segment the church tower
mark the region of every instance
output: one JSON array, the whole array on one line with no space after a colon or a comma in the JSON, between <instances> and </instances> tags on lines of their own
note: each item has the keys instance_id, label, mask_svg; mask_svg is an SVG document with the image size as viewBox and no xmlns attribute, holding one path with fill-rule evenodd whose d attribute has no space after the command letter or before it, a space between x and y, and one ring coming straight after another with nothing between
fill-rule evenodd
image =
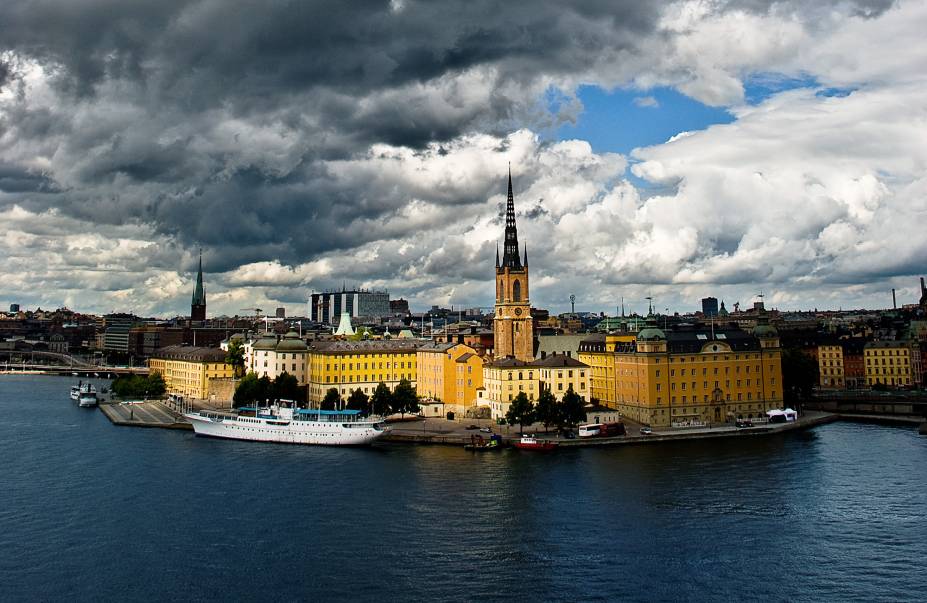
<instances>
[{"instance_id":1,"label":"church tower","mask_svg":"<svg viewBox=\"0 0 927 603\"><path fill-rule=\"evenodd\" d=\"M498 359L512 357L524 361L534 360L533 326L530 310L527 248L525 247L524 264L519 254L513 195L511 172L509 167L508 188L503 255L500 263L498 249L496 255L496 295L494 324L494 357Z\"/></svg>"},{"instance_id":2,"label":"church tower","mask_svg":"<svg viewBox=\"0 0 927 603\"><path fill-rule=\"evenodd\" d=\"M203 286L202 255L200 250L199 266L195 288L192 299L191 306L191 321L196 322L203 322L206 318L206 299Z\"/></svg>"}]
</instances>

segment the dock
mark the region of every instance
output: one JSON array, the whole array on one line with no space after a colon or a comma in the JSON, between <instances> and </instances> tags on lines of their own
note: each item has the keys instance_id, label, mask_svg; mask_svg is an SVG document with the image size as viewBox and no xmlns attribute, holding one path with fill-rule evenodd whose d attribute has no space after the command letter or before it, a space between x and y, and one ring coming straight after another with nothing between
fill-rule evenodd
<instances>
[{"instance_id":1,"label":"dock","mask_svg":"<svg viewBox=\"0 0 927 603\"><path fill-rule=\"evenodd\" d=\"M114 402L100 403L99 408L103 413L114 425L123 426L192 430L192 425L172 410L159 401L145 401L141 402L122 403Z\"/></svg>"}]
</instances>

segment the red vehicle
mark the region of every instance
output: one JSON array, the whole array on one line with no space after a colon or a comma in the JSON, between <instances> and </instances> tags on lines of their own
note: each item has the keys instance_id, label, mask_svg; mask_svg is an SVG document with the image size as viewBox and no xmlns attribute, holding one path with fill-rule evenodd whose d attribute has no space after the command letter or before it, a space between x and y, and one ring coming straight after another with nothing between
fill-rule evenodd
<instances>
[{"instance_id":1,"label":"red vehicle","mask_svg":"<svg viewBox=\"0 0 927 603\"><path fill-rule=\"evenodd\" d=\"M599 429L599 436L602 437L621 436L626 435L626 428L622 421L610 423L602 424Z\"/></svg>"},{"instance_id":2,"label":"red vehicle","mask_svg":"<svg viewBox=\"0 0 927 603\"><path fill-rule=\"evenodd\" d=\"M513 443L516 448L527 450L550 451L556 449L559 443L545 440L539 440L530 436L522 436L520 440Z\"/></svg>"}]
</instances>

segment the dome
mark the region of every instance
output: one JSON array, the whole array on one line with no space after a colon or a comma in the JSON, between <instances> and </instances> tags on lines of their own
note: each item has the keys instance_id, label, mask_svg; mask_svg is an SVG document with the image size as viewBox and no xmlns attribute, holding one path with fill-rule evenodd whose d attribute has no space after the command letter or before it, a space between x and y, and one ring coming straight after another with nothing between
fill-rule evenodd
<instances>
[{"instance_id":1,"label":"dome","mask_svg":"<svg viewBox=\"0 0 927 603\"><path fill-rule=\"evenodd\" d=\"M752 332L755 337L778 337L778 333L775 327L768 324L758 324L753 330Z\"/></svg>"},{"instance_id":2,"label":"dome","mask_svg":"<svg viewBox=\"0 0 927 603\"><path fill-rule=\"evenodd\" d=\"M637 341L659 341L666 340L666 336L662 330L653 326L648 326L640 331L637 336Z\"/></svg>"},{"instance_id":3,"label":"dome","mask_svg":"<svg viewBox=\"0 0 927 603\"><path fill-rule=\"evenodd\" d=\"M276 351L281 352L305 352L307 349L307 344L299 336L295 331L289 331L284 337L276 346Z\"/></svg>"},{"instance_id":4,"label":"dome","mask_svg":"<svg viewBox=\"0 0 927 603\"><path fill-rule=\"evenodd\" d=\"M262 337L256 341L252 347L252 349L257 350L273 350L277 347L277 342L276 337Z\"/></svg>"}]
</instances>

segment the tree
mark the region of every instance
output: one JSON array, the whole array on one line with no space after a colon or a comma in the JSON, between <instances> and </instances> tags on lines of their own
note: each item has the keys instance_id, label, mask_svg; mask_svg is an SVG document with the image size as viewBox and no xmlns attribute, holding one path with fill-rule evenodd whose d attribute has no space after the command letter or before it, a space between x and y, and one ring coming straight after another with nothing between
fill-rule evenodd
<instances>
[{"instance_id":1,"label":"tree","mask_svg":"<svg viewBox=\"0 0 927 603\"><path fill-rule=\"evenodd\" d=\"M296 401L303 396L296 377L284 371L279 375L273 381L271 398L279 400L289 400Z\"/></svg>"},{"instance_id":2,"label":"tree","mask_svg":"<svg viewBox=\"0 0 927 603\"><path fill-rule=\"evenodd\" d=\"M523 425L532 423L535 418L535 407L524 392L520 392L512 401L505 416L506 422L512 425L519 424L519 432L523 431Z\"/></svg>"},{"instance_id":3,"label":"tree","mask_svg":"<svg viewBox=\"0 0 927 603\"><path fill-rule=\"evenodd\" d=\"M358 388L351 393L348 399L346 407L347 409L360 411L364 415L369 414L369 397Z\"/></svg>"},{"instance_id":4,"label":"tree","mask_svg":"<svg viewBox=\"0 0 927 603\"><path fill-rule=\"evenodd\" d=\"M783 393L784 402L799 411L803 401L810 398L819 379L818 365L812 357L799 350L786 348L782 352L781 363L783 384L784 388Z\"/></svg>"},{"instance_id":5,"label":"tree","mask_svg":"<svg viewBox=\"0 0 927 603\"><path fill-rule=\"evenodd\" d=\"M257 376L254 372L250 372L240 380L233 396L233 405L237 408L248 406L256 402L259 398L259 380Z\"/></svg>"},{"instance_id":6,"label":"tree","mask_svg":"<svg viewBox=\"0 0 927 603\"><path fill-rule=\"evenodd\" d=\"M392 393L391 409L394 413L399 412L403 418L406 412L414 413L419 411L419 407L416 392L407 379L402 378Z\"/></svg>"},{"instance_id":7,"label":"tree","mask_svg":"<svg viewBox=\"0 0 927 603\"><path fill-rule=\"evenodd\" d=\"M384 417L389 415L392 407L392 393L388 387L382 382L380 382L374 392L371 401L372 413Z\"/></svg>"},{"instance_id":8,"label":"tree","mask_svg":"<svg viewBox=\"0 0 927 603\"><path fill-rule=\"evenodd\" d=\"M160 373L155 371L148 375L147 382L147 394L150 396L160 397L166 392L166 385Z\"/></svg>"},{"instance_id":9,"label":"tree","mask_svg":"<svg viewBox=\"0 0 927 603\"><path fill-rule=\"evenodd\" d=\"M244 372L244 349L241 342L237 339L230 342L225 359L225 363L231 365L233 369L233 373L236 378L241 377Z\"/></svg>"},{"instance_id":10,"label":"tree","mask_svg":"<svg viewBox=\"0 0 927 603\"><path fill-rule=\"evenodd\" d=\"M256 396L257 394L256 400L259 404L267 401L273 398L273 383L267 375L265 375L260 377L257 381Z\"/></svg>"},{"instance_id":11,"label":"tree","mask_svg":"<svg viewBox=\"0 0 927 603\"><path fill-rule=\"evenodd\" d=\"M320 407L323 410L337 410L341 403L341 396L336 388L330 388L322 401Z\"/></svg>"},{"instance_id":12,"label":"tree","mask_svg":"<svg viewBox=\"0 0 927 603\"><path fill-rule=\"evenodd\" d=\"M561 404L562 421L567 427L572 428L586 420L585 406L583 398L573 390L571 383L567 391L564 395Z\"/></svg>"},{"instance_id":13,"label":"tree","mask_svg":"<svg viewBox=\"0 0 927 603\"><path fill-rule=\"evenodd\" d=\"M546 431L552 425L559 425L562 420L561 408L552 392L548 388L544 388L540 394L535 409L535 418L543 424Z\"/></svg>"}]
</instances>

